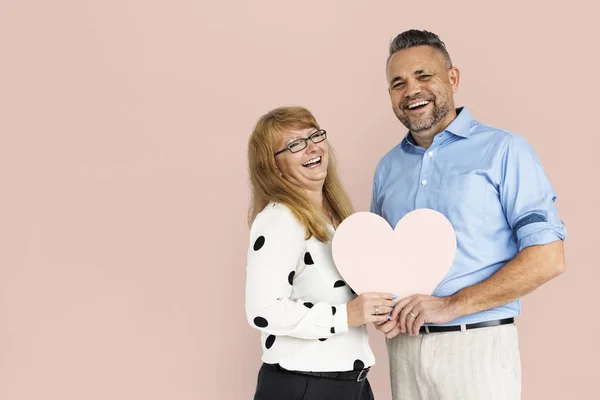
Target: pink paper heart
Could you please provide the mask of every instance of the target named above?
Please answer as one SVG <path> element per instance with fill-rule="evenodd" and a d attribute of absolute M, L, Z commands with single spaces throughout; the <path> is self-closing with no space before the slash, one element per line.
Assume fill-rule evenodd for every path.
<path fill-rule="evenodd" d="M 417 209 L 405 215 L 392 230 L 387 221 L 375 214 L 368 212 L 358 212 L 345 219 L 337 229 L 332 242 L 333 258 L 342 277 L 356 293 L 375 292 L 387 292 L 395 294 L 401 298 L 415 294 L 432 294 L 449 270 L 456 254 L 456 234 L 451 224 L 443 214 L 431 209 Z"/>

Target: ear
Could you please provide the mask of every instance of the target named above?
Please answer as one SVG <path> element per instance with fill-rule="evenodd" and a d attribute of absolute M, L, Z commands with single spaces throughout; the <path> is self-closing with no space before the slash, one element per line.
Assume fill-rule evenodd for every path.
<path fill-rule="evenodd" d="M 275 160 L 275 164 L 277 171 L 279 174 L 279 176 L 282 176 L 282 173 L 279 167 L 279 165 L 277 161 L 278 160 Z"/>
<path fill-rule="evenodd" d="M 385 76 L 386 84 L 388 87 L 388 94 L 391 98 L 392 93 L 392 90 L 389 79 L 389 68 L 390 60 L 388 59 L 386 66 L 386 72 Z"/>
<path fill-rule="evenodd" d="M 448 72 L 449 81 L 452 87 L 453 93 L 455 93 L 458 91 L 460 78 L 460 72 L 458 68 L 454 67 L 452 67 Z"/>

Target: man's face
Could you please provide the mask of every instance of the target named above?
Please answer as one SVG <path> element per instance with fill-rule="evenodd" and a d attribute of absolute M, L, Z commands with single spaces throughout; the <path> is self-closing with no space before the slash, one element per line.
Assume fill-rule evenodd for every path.
<path fill-rule="evenodd" d="M 387 70 L 388 87 L 393 110 L 397 117 L 413 134 L 420 135 L 438 134 L 455 118 L 453 94 L 458 89 L 459 71 L 454 67 L 449 69 L 442 55 L 436 50 L 429 46 L 419 46 L 399 51 L 391 57 Z"/>

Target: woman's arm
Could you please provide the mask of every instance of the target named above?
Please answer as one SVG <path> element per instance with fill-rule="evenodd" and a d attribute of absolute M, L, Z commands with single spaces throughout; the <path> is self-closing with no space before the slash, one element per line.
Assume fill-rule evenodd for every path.
<path fill-rule="evenodd" d="M 248 321 L 251 326 L 269 334 L 290 336 L 306 339 L 322 339 L 348 331 L 348 321 L 346 304 L 329 304 L 321 302 L 315 304 L 299 299 L 294 301 L 290 300 L 294 275 L 300 258 L 304 255 L 305 231 L 302 226 L 285 206 L 280 205 L 270 206 L 258 215 L 251 228 L 246 271 L 247 275 L 246 286 L 246 312 Z"/>

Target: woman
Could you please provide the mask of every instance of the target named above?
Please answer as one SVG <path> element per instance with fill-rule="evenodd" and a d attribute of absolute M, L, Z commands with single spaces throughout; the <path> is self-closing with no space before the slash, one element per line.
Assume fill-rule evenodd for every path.
<path fill-rule="evenodd" d="M 358 296 L 343 281 L 333 262 L 330 241 L 336 227 L 354 211 L 335 171 L 335 164 L 328 144 L 326 131 L 321 129 L 310 111 L 298 106 L 274 109 L 259 119 L 249 141 L 248 157 L 252 193 L 250 243 L 248 253 L 246 297 L 246 311 L 249 324 L 262 332 L 263 364 L 259 372 L 255 400 L 334 399 L 374 399 L 366 376 L 375 359 L 368 343 L 366 322 L 380 323 L 388 320 L 396 297 L 386 293 L 369 293 Z"/>

